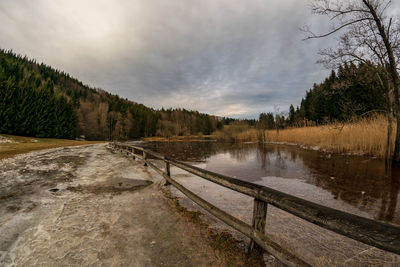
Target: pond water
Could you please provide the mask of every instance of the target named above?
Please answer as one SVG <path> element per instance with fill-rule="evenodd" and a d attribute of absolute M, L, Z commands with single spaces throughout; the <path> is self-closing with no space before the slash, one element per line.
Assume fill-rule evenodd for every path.
<path fill-rule="evenodd" d="M 201 168 L 247 181 L 267 186 L 326 206 L 345 211 L 361 216 L 400 225 L 400 208 L 398 204 L 400 196 L 400 169 L 393 169 L 389 176 L 385 171 L 385 166 L 382 160 L 366 157 L 334 154 L 301 149 L 290 145 L 242 143 L 236 144 L 205 141 L 203 142 L 146 142 L 139 145 L 170 157 L 188 162 Z M 313 265 L 381 265 L 392 266 L 400 263 L 400 257 L 360 243 L 316 226 L 285 212 L 271 206 L 268 208 L 266 232 L 272 239 L 301 256 Z M 171 174 L 180 183 L 213 204 L 242 220 L 250 224 L 252 215 L 252 199 L 248 197 L 189 174 L 177 168 L 171 168 Z M 190 201 L 184 198 L 177 190 L 172 190 L 181 197 L 183 205 L 190 208 L 200 209 Z M 230 228 L 216 220 L 209 223 L 224 230 Z"/>
<path fill-rule="evenodd" d="M 153 142 L 144 144 L 147 148 L 173 158 L 189 162 L 211 171 L 251 182 L 273 187 L 285 192 L 296 195 L 311 201 L 329 204 L 333 202 L 346 203 L 339 209 L 352 211 L 355 209 L 364 216 L 378 220 L 400 224 L 400 205 L 397 205 L 400 194 L 400 168 L 393 169 L 391 177 L 385 174 L 385 166 L 382 160 L 358 156 L 348 156 L 301 149 L 289 145 L 267 144 L 263 146 L 253 143 L 235 144 L 207 141 L 203 142 Z"/>

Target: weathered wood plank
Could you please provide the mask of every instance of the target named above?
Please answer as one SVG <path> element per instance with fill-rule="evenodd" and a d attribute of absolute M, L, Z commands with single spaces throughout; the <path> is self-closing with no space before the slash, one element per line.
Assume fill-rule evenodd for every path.
<path fill-rule="evenodd" d="M 170 163 L 166 161 L 165 162 L 165 175 L 169 177 L 171 177 L 170 168 Z M 164 185 L 170 185 L 169 181 L 167 179 Z"/>
<path fill-rule="evenodd" d="M 201 169 L 173 159 L 166 159 L 173 165 L 192 173 L 205 179 L 244 194 L 264 201 L 310 222 L 340 234 L 372 246 L 380 248 L 400 255 L 400 227 L 395 225 L 384 223 L 355 215 L 317 204 L 285 193 L 263 186 L 236 179 Z"/>
<path fill-rule="evenodd" d="M 250 226 L 242 221 L 234 217 L 201 198 L 186 188 L 164 173 L 163 177 L 168 181 L 189 198 L 203 208 L 208 212 L 220 220 L 242 233 L 251 238 L 264 249 L 275 256 L 279 260 L 283 263 L 289 266 L 311 266 L 287 250 L 283 248 L 271 240 L 262 233 L 254 229 Z"/>
<path fill-rule="evenodd" d="M 157 159 L 164 160 L 166 157 L 165 156 L 153 151 L 140 147 L 129 145 L 128 147 L 134 148 L 140 151 L 143 151 L 155 158 Z"/>
<path fill-rule="evenodd" d="M 143 149 L 142 154 L 143 152 L 142 156 L 143 154 L 144 166 L 147 166 L 147 155 L 145 151 Z"/>
<path fill-rule="evenodd" d="M 144 149 L 142 150 L 146 151 L 146 153 L 157 159 L 164 160 L 165 158 L 166 157 L 158 153 L 152 151 L 150 150 Z"/>
<path fill-rule="evenodd" d="M 150 167 L 151 167 L 158 173 L 162 176 L 164 177 L 165 173 L 159 168 L 154 164 L 152 162 L 148 161 L 147 162 Z"/>
<path fill-rule="evenodd" d="M 254 199 L 253 210 L 252 227 L 256 230 L 263 234 L 265 233 L 266 220 L 267 212 L 267 203 L 263 201 L 258 199 Z M 251 239 L 249 246 L 249 252 L 251 253 L 255 253 L 262 254 L 263 252 L 263 248 L 259 245 L 256 243 L 254 239 Z"/>
<path fill-rule="evenodd" d="M 136 150 L 133 146 L 132 149 L 132 158 L 135 160 L 137 156 L 136 151 Z"/>

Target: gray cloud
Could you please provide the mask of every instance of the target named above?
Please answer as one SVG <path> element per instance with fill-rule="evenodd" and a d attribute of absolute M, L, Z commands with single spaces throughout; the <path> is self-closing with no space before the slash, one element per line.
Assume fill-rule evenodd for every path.
<path fill-rule="evenodd" d="M 327 29 L 327 22 L 322 18 L 311 17 L 306 1 L 288 0 L 267 1 L 263 0 L 236 1 L 232 0 L 167 0 L 151 1 L 141 0 L 89 1 L 67 0 L 60 1 L 42 0 L 1 0 L 0 5 L 0 46 L 31 57 L 65 71 L 89 84 L 155 108 L 168 107 L 182 107 L 224 116 L 243 117 L 256 117 L 260 112 L 273 111 L 275 105 L 286 111 L 291 103 L 298 105 L 306 90 L 326 76 L 328 71 L 315 64 L 318 49 L 328 46 L 332 39 L 302 42 L 303 34 L 297 29 L 307 23 L 312 23 L 317 31 Z"/>

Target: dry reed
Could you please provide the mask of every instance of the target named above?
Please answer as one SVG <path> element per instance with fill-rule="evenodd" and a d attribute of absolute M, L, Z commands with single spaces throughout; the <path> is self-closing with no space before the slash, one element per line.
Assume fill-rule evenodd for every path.
<path fill-rule="evenodd" d="M 297 144 L 309 148 L 338 153 L 345 153 L 369 155 L 383 158 L 385 154 L 387 131 L 387 118 L 383 115 L 377 115 L 367 118 L 362 118 L 355 122 L 341 123 L 334 123 L 326 125 L 297 128 L 289 128 L 278 131 L 274 130 L 266 130 L 266 136 L 267 142 L 280 142 Z M 258 131 L 255 129 L 248 129 L 247 131 L 239 133 L 235 136 L 235 141 L 257 141 Z M 394 131 L 396 130 L 396 126 L 394 126 Z"/>

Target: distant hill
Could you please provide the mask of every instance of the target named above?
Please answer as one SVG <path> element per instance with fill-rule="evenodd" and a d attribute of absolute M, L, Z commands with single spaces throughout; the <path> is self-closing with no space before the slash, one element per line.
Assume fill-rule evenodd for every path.
<path fill-rule="evenodd" d="M 72 138 L 83 135 L 90 140 L 132 139 L 141 137 L 201 134 L 209 134 L 218 128 L 221 128 L 224 122 L 229 123 L 233 119 L 221 119 L 215 116 L 181 109 L 156 110 L 109 93 L 101 89 L 91 88 L 68 74 L 9 51 L 0 50 L 0 133 L 41 137 Z"/>

